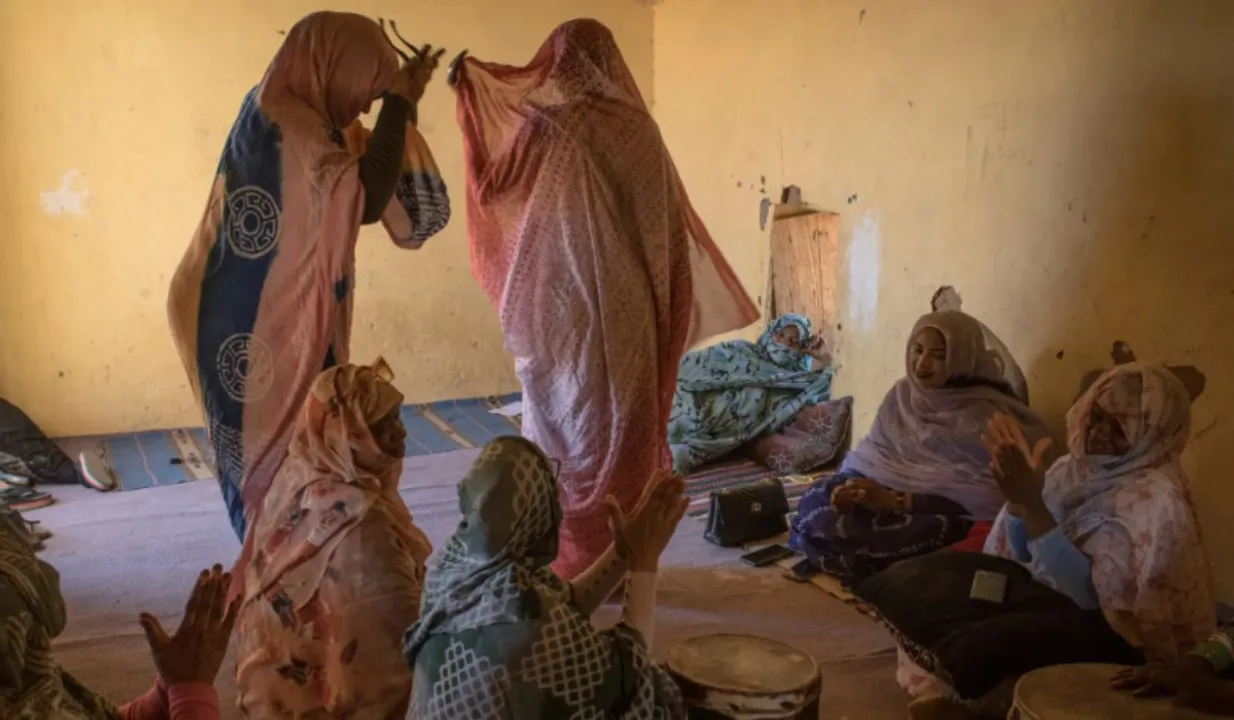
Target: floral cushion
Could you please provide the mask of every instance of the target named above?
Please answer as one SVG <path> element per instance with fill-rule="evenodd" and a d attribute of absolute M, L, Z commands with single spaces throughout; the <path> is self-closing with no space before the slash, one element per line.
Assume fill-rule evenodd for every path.
<path fill-rule="evenodd" d="M 836 459 L 848 437 L 851 421 L 852 397 L 844 397 L 802 409 L 790 424 L 778 432 L 767 434 L 747 444 L 741 451 L 745 456 L 763 464 L 780 474 L 794 474 L 805 473 L 820 467 Z"/>

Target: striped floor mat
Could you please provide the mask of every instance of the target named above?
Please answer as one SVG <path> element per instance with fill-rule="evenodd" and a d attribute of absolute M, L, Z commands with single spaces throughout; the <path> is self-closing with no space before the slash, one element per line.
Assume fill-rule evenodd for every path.
<path fill-rule="evenodd" d="M 709 465 L 685 477 L 685 492 L 690 500 L 686 514 L 691 517 L 705 518 L 708 512 L 711 492 L 750 484 L 767 477 L 777 476 L 776 472 L 753 460 L 737 459 Z M 800 497 L 820 477 L 835 471 L 823 470 L 806 475 L 785 477 L 783 482 L 791 511 L 795 511 Z"/>
<path fill-rule="evenodd" d="M 216 477 L 208 460 L 208 448 L 204 431 L 200 428 L 164 430 L 99 437 L 62 439 L 57 442 L 75 462 L 82 453 L 104 453 L 109 459 L 122 491 L 134 490 Z M 521 400 L 521 394 L 403 406 L 401 416 L 407 431 L 406 456 L 412 457 L 479 447 L 500 435 L 518 435 L 520 428 L 520 416 L 493 412 L 511 406 Z"/>

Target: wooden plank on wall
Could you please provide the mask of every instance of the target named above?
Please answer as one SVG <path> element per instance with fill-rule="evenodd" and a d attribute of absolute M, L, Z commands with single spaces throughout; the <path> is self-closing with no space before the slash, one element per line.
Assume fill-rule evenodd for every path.
<path fill-rule="evenodd" d="M 837 269 L 837 238 L 839 230 L 839 214 L 827 212 L 813 212 L 778 218 L 773 225 L 771 237 L 771 262 L 772 308 L 775 315 L 793 312 L 803 314 L 828 337 L 834 329 L 837 319 L 836 277 Z"/>

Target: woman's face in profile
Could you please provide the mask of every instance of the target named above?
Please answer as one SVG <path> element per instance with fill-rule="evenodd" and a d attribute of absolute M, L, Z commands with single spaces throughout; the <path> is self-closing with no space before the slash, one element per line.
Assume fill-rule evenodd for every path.
<path fill-rule="evenodd" d="M 923 388 L 943 388 L 947 382 L 946 365 L 947 360 L 945 339 L 940 331 L 935 328 L 924 328 L 911 340 L 908 358 L 908 372 Z"/>
<path fill-rule="evenodd" d="M 406 432 L 399 415 L 399 408 L 396 407 L 371 427 L 371 432 L 378 446 L 382 452 L 391 457 L 399 458 L 404 457 Z"/>

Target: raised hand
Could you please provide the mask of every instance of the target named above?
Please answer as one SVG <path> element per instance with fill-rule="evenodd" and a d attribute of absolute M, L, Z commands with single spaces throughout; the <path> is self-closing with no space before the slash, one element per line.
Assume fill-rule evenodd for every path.
<path fill-rule="evenodd" d="M 669 541 L 688 504 L 688 500 L 684 495 L 684 480 L 680 474 L 664 473 L 653 480 L 633 513 L 627 518 L 614 497 L 606 497 L 605 501 L 617 556 L 627 562 L 630 570 L 636 572 L 654 572 L 658 567 L 658 559 Z"/>
<path fill-rule="evenodd" d="M 1045 458 L 1052 441 L 1048 438 L 1041 439 L 1030 449 L 1017 422 L 1005 413 L 995 413 L 988 423 L 986 432 L 982 433 L 979 441 L 991 456 L 990 469 L 1013 513 L 1027 505 L 1040 502 L 1044 484 Z"/>
<path fill-rule="evenodd" d="M 451 61 L 448 67 L 446 80 L 448 85 L 452 88 L 457 86 L 459 75 L 463 62 L 468 54 L 468 50 L 464 49 Z"/>
<path fill-rule="evenodd" d="M 438 67 L 440 59 L 447 51 L 443 48 L 435 48 L 427 44 L 418 47 L 410 43 L 398 32 L 396 22 L 390 20 L 389 25 L 394 34 L 407 50 L 402 49 L 386 34 L 386 39 L 405 62 L 392 81 L 389 92 L 400 95 L 413 104 L 417 103 L 422 96 L 434 70 Z M 384 33 L 387 22 L 379 17 L 379 22 Z"/>
<path fill-rule="evenodd" d="M 235 598 L 230 604 L 226 601 L 231 580 L 230 575 L 223 572 L 222 566 L 217 564 L 210 570 L 201 572 L 187 602 L 184 617 L 174 634 L 169 635 L 153 615 L 146 613 L 140 614 L 140 623 L 145 633 L 156 666 L 166 685 L 196 682 L 213 684 L 225 655 L 240 605 L 240 598 Z"/>

